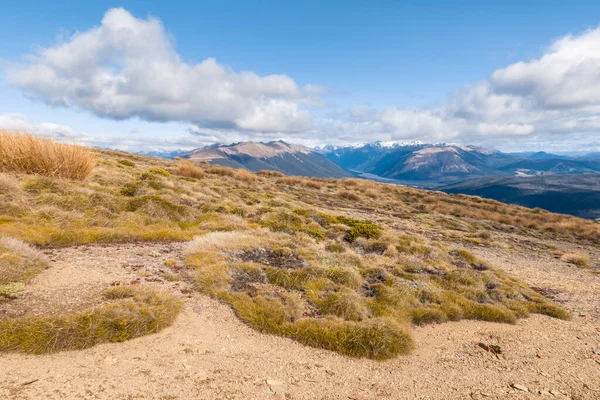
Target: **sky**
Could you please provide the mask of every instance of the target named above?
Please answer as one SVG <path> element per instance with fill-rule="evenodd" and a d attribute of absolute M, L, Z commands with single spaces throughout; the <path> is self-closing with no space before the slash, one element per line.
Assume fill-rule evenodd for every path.
<path fill-rule="evenodd" d="M 232 1 L 52 1 L 0 1 L 0 128 L 24 131 L 68 142 L 137 151 L 189 149 L 213 143 L 280 140 L 314 146 L 328 143 L 342 145 L 382 140 L 460 143 L 486 146 L 506 151 L 600 151 L 600 3 L 595 1 L 401 1 Z"/>

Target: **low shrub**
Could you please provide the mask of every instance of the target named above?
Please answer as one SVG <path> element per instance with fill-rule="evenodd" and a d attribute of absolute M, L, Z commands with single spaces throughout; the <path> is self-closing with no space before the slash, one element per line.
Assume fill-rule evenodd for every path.
<path fill-rule="evenodd" d="M 347 233 L 344 238 L 347 241 L 353 243 L 358 237 L 363 237 L 367 239 L 378 238 L 381 234 L 379 227 L 371 222 L 367 221 L 360 221 L 362 222 L 355 223 Z"/>

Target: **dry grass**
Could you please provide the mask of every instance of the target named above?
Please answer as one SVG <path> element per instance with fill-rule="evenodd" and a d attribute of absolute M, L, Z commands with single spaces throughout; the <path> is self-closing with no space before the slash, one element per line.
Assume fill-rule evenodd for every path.
<path fill-rule="evenodd" d="M 0 131 L 0 171 L 11 171 L 80 180 L 87 178 L 92 171 L 96 163 L 96 159 L 88 148 L 58 143 L 48 139 L 37 138 L 31 135 L 14 133 L 6 131 Z"/>
<path fill-rule="evenodd" d="M 37 250 L 19 240 L 7 237 L 0 237 L 0 292 L 3 286 L 9 286 L 12 288 L 19 287 L 47 267 L 48 263 L 46 257 Z"/>
<path fill-rule="evenodd" d="M 581 253 L 565 253 L 560 257 L 562 261 L 564 261 L 568 263 L 573 264 L 579 267 L 584 268 L 588 267 L 590 261 L 589 257 L 585 254 Z"/>
<path fill-rule="evenodd" d="M 203 169 L 199 167 L 190 161 L 183 161 L 178 163 L 175 173 L 180 176 L 183 176 L 195 179 L 203 179 L 206 175 Z"/>
<path fill-rule="evenodd" d="M 98 308 L 77 314 L 47 317 L 24 317 L 0 321 L 0 351 L 33 353 L 37 354 L 88 348 L 101 343 L 121 342 L 141 336 L 158 332 L 172 324 L 182 308 L 182 303 L 172 295 L 142 286 L 120 286 L 106 290 L 103 297 L 110 302 Z"/>
<path fill-rule="evenodd" d="M 224 177 L 233 177 L 237 174 L 235 169 L 221 166 L 213 166 L 215 165 L 208 167 L 206 170 L 207 173 L 216 175 Z"/>
<path fill-rule="evenodd" d="M 0 172 L 0 234 L 43 246 L 66 246 L 82 243 L 187 240 L 198 237 L 190 244 L 186 264 L 191 267 L 197 288 L 230 304 L 240 318 L 257 329 L 289 337 L 309 345 L 326 348 L 348 355 L 381 359 L 405 353 L 412 348 L 411 325 L 442 322 L 467 318 L 511 323 L 533 312 L 567 319 L 570 314 L 524 285 L 464 251 L 448 251 L 470 239 L 492 244 L 502 231 L 533 237 L 599 243 L 600 227 L 588 221 L 467 196 L 452 196 L 357 179 L 329 180 L 282 176 L 277 173 L 252 173 L 219 166 L 191 166 L 182 160 L 165 160 L 118 152 L 97 150 L 98 162 L 88 179 L 81 181 L 27 174 L 19 171 Z M 57 320 L 20 320 L 22 330 L 42 328 L 46 331 L 81 321 L 74 316 Z M 12 272 L 5 291 L 22 290 L 22 281 Z M 34 352 L 34 346 L 20 345 L 13 335 L 12 347 Z M 75 332 L 74 343 L 92 343 Z M 142 311 L 145 303 L 130 299 L 121 304 L 138 304 Z M 135 164 L 131 167 L 118 161 L 126 159 Z"/>
<path fill-rule="evenodd" d="M 283 177 L 284 175 L 283 173 L 279 171 L 267 170 L 261 170 L 257 173 L 259 176 L 268 177 Z"/>

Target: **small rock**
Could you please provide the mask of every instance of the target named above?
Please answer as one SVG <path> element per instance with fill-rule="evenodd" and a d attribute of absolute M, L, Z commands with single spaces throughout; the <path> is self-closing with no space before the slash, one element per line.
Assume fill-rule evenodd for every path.
<path fill-rule="evenodd" d="M 554 396 L 559 396 L 562 394 L 559 391 L 555 390 L 551 390 L 548 392 Z"/>
<path fill-rule="evenodd" d="M 110 357 L 106 357 L 104 360 L 104 364 L 109 365 L 115 365 L 117 362 L 118 361 L 114 358 Z"/>
<path fill-rule="evenodd" d="M 270 390 L 275 394 L 284 392 L 285 390 L 285 383 L 275 380 L 266 380 L 267 385 L 269 385 Z"/>
<path fill-rule="evenodd" d="M 520 391 L 527 392 L 529 392 L 529 389 L 523 385 L 513 383 L 511 386 L 511 387 Z"/>

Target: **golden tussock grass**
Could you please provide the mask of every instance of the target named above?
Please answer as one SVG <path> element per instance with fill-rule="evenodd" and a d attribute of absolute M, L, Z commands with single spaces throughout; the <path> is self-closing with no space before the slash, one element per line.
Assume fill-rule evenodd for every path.
<path fill-rule="evenodd" d="M 261 170 L 257 173 L 259 176 L 268 177 L 283 177 L 284 175 L 283 173 L 279 171 L 267 170 Z"/>
<path fill-rule="evenodd" d="M 590 259 L 586 254 L 580 253 L 566 253 L 561 256 L 561 260 L 562 260 L 568 263 L 576 265 L 576 266 L 584 268 L 588 266 Z"/>
<path fill-rule="evenodd" d="M 236 173 L 236 170 L 232 168 L 222 166 L 212 165 L 206 169 L 207 173 L 216 175 L 224 177 L 234 177 Z"/>
<path fill-rule="evenodd" d="M 104 291 L 104 297 L 109 303 L 92 310 L 70 315 L 63 315 L 47 317 L 21 317 L 12 319 L 0 320 L 0 351 L 33 353 L 37 354 L 88 348 L 101 343 L 121 342 L 134 338 L 158 332 L 172 324 L 182 309 L 182 304 L 175 296 L 143 286 L 119 286 Z"/>
<path fill-rule="evenodd" d="M 83 147 L 58 143 L 48 139 L 38 138 L 28 134 L 22 134 L 5 131 L 0 131 L 0 171 L 11 171 L 80 180 L 88 177 L 96 164 L 96 158 L 89 149 Z"/>
<path fill-rule="evenodd" d="M 16 287 L 24 288 L 24 284 L 44 269 L 48 267 L 48 261 L 42 253 L 19 240 L 8 237 L 0 237 L 0 296 L 4 292 L 11 295 Z"/>
<path fill-rule="evenodd" d="M 182 161 L 177 164 L 177 168 L 175 171 L 176 175 L 183 176 L 195 179 L 203 179 L 206 175 L 203 169 L 199 167 L 190 161 Z"/>

